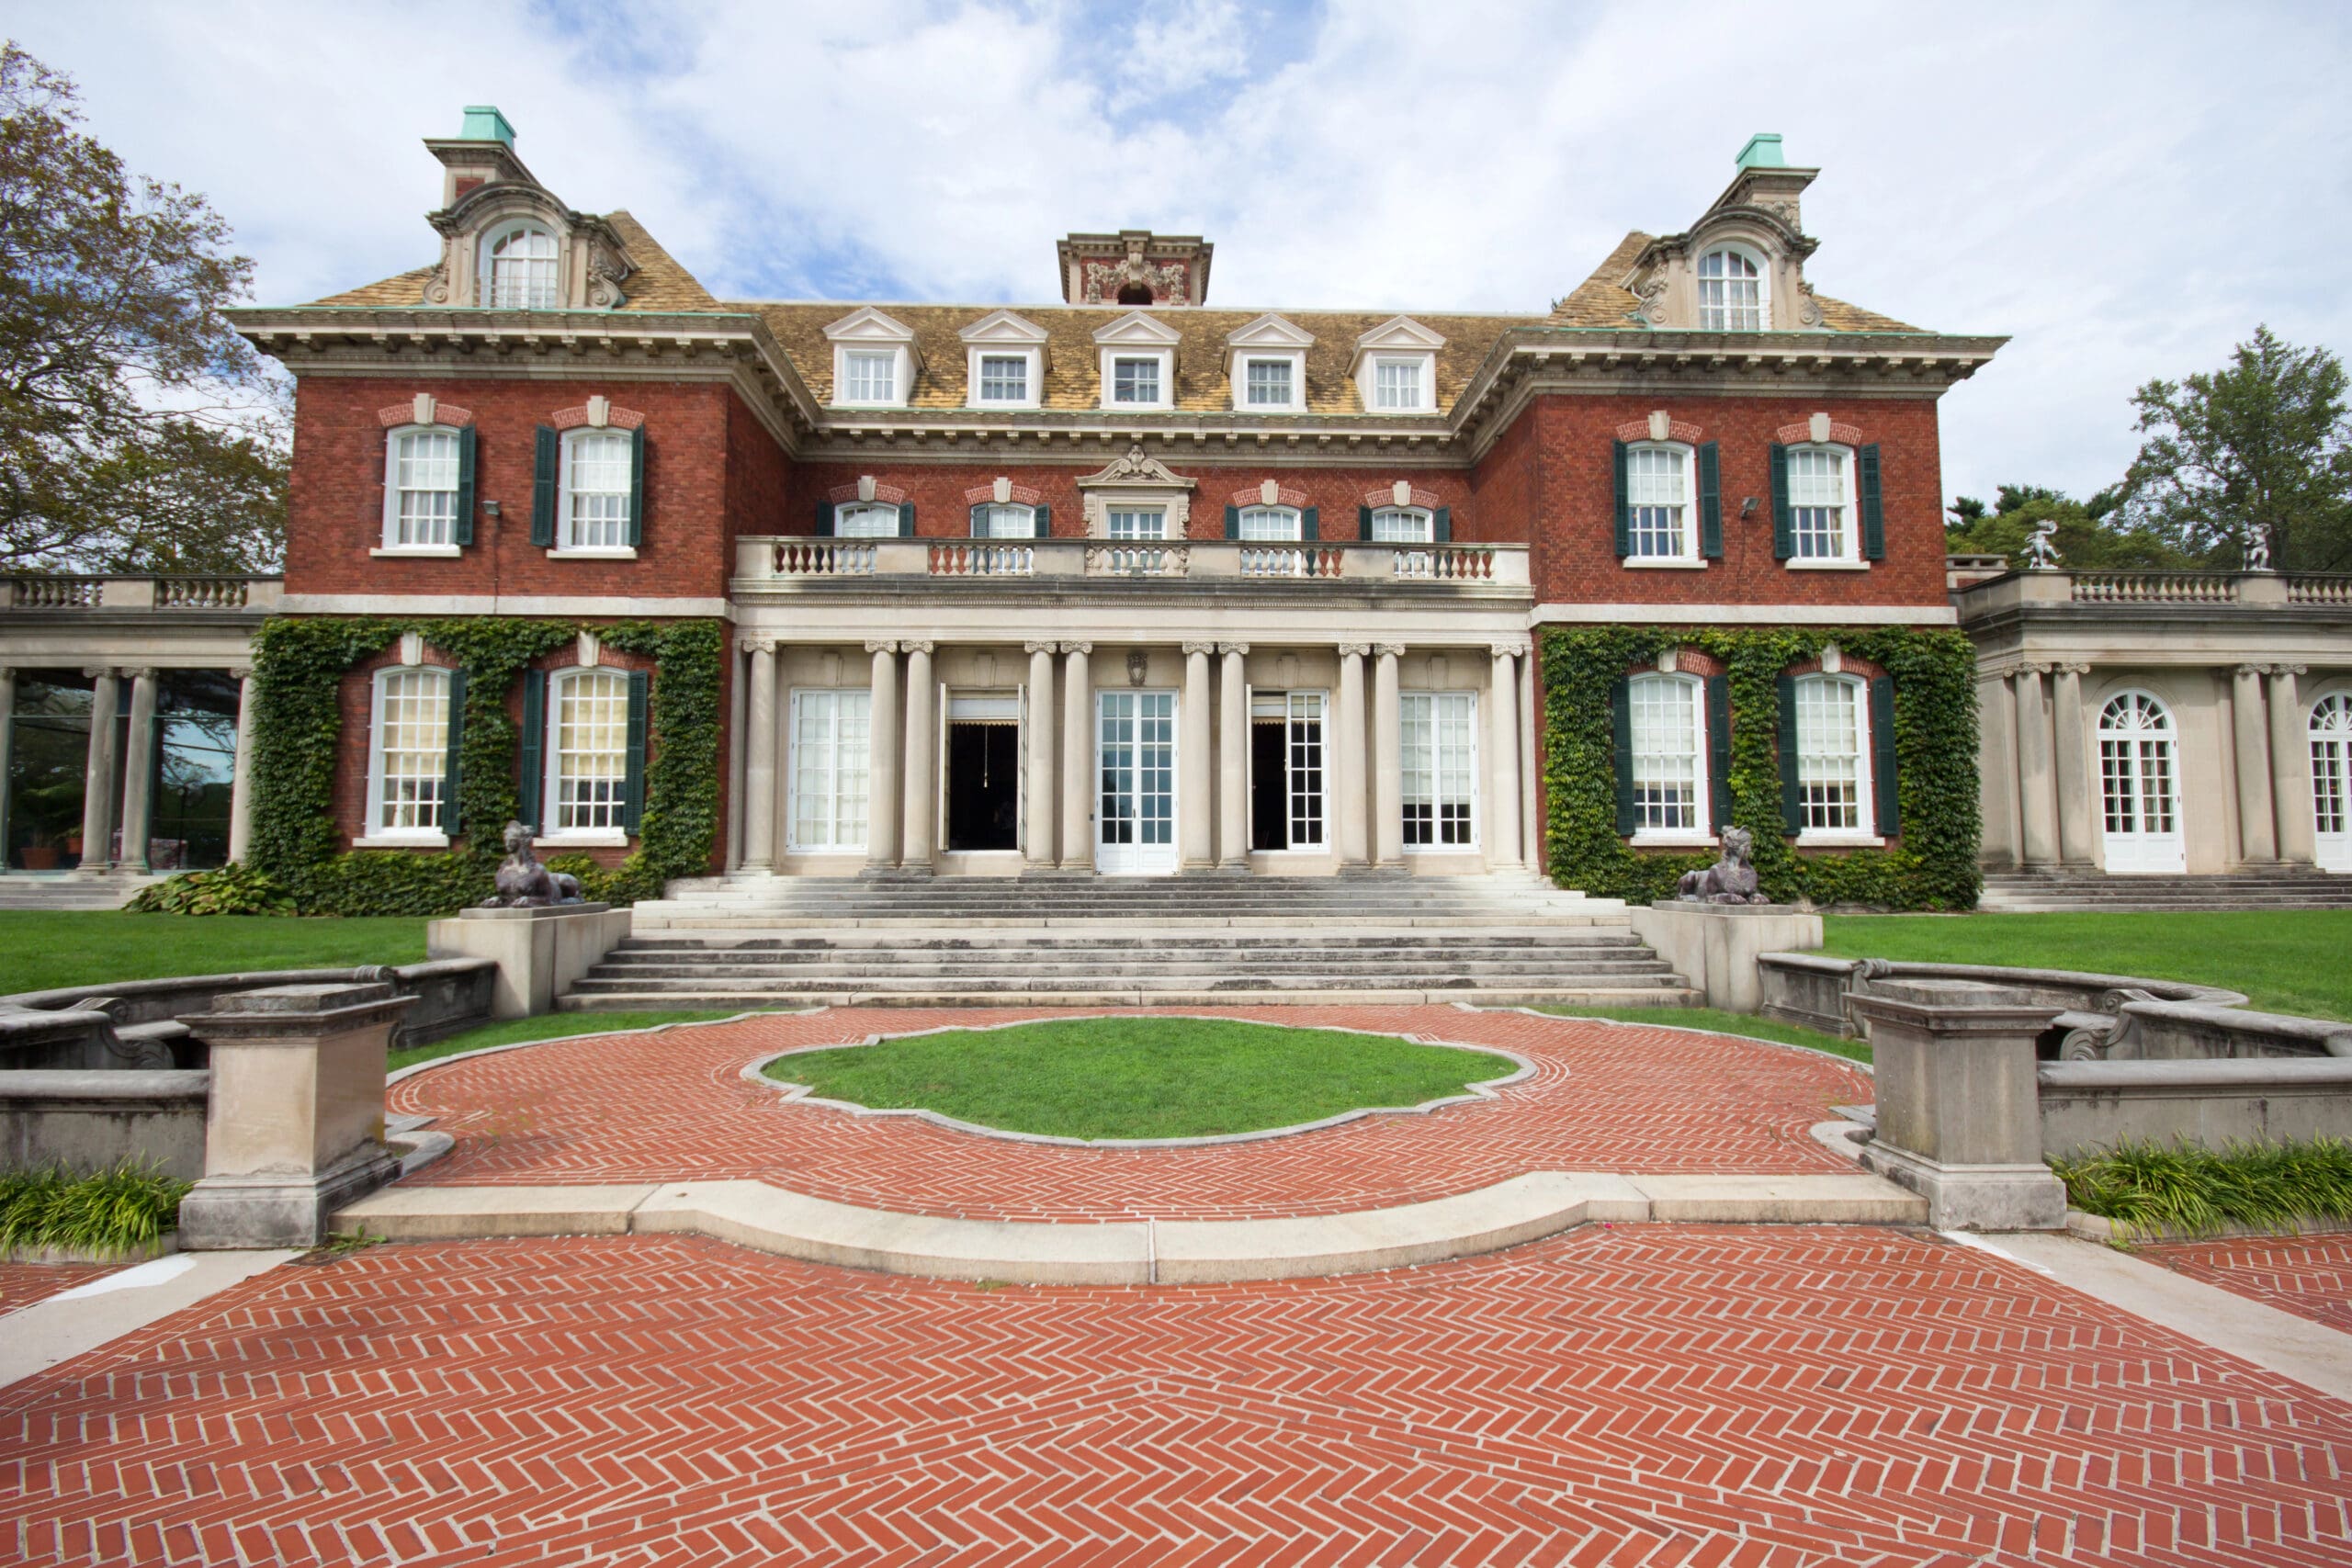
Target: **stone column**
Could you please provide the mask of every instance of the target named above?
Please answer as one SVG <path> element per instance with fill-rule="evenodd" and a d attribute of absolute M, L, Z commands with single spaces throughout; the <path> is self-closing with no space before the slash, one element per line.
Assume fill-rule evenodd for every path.
<path fill-rule="evenodd" d="M 897 653 L 899 644 L 894 640 L 873 640 L 865 644 L 872 659 L 871 684 L 867 871 L 880 871 L 895 866 L 899 859 L 899 784 L 901 737 L 899 732 Z"/>
<path fill-rule="evenodd" d="M 1487 725 L 1489 758 L 1487 773 L 1489 806 L 1486 856 L 1489 869 L 1516 868 L 1524 864 L 1520 840 L 1520 781 L 1517 658 L 1524 651 L 1523 644 L 1499 643 L 1492 644 Z"/>
<path fill-rule="evenodd" d="M 1178 804 L 1181 863 L 1184 870 L 1203 869 L 1213 863 L 1212 821 L 1214 804 L 1211 794 L 1209 657 L 1216 646 L 1208 642 L 1186 642 L 1182 646 L 1185 661 L 1180 718 L 1180 797 Z"/>
<path fill-rule="evenodd" d="M 1538 874 L 1548 874 L 1543 825 L 1540 818 L 1539 794 L 1541 748 L 1536 728 L 1536 695 L 1535 663 L 1532 647 L 1521 661 L 1519 706 L 1521 728 L 1520 768 L 1522 857 Z"/>
<path fill-rule="evenodd" d="M 1091 642 L 1078 641 L 1059 644 L 1064 658 L 1061 779 L 1061 826 L 1060 865 L 1066 871 L 1091 871 L 1093 863 L 1091 817 L 1095 786 L 1093 751 L 1093 697 L 1091 672 Z"/>
<path fill-rule="evenodd" d="M 228 851 L 229 861 L 243 863 L 250 852 L 253 822 L 251 792 L 252 729 L 254 715 L 254 677 L 251 669 L 237 669 L 231 671 L 240 682 L 239 701 L 235 722 Z M 5 767 L 5 757 L 0 757 L 0 767 Z"/>
<path fill-rule="evenodd" d="M 81 869 L 102 870 L 108 863 L 112 813 L 112 788 L 116 774 L 116 736 L 119 696 L 117 670 L 96 667 L 83 671 L 95 680 L 85 766 L 85 798 Z"/>
<path fill-rule="evenodd" d="M 909 871 L 932 871 L 938 795 L 937 729 L 933 664 L 933 642 L 918 640 L 902 643 L 907 659 L 903 834 L 903 863 Z"/>
<path fill-rule="evenodd" d="M 2029 866 L 2052 866 L 2058 859 L 2055 816 L 2052 731 L 2044 684 L 2048 666 L 2031 666 L 2019 670 L 2014 677 L 2018 711 L 2019 798 L 2024 841 L 2022 861 Z"/>
<path fill-rule="evenodd" d="M 133 682 L 126 753 L 122 833 L 122 863 L 128 870 L 143 874 L 151 870 L 149 855 L 155 757 L 157 692 L 155 669 L 144 668 L 132 671 Z"/>
<path fill-rule="evenodd" d="M 2010 871 L 2022 864 L 2021 835 L 2018 825 L 2020 776 L 2018 762 L 2015 684 L 2006 676 L 1980 677 L 1977 688 L 1981 725 L 1980 802 L 1984 863 L 1990 867 Z"/>
<path fill-rule="evenodd" d="M 2233 681 L 2233 749 L 2238 803 L 2241 862 L 2248 863 L 2274 863 L 2278 857 L 2273 823 L 2268 739 L 2264 713 L 2262 684 L 2267 667 L 2255 664 L 2237 665 Z"/>
<path fill-rule="evenodd" d="M 744 649 L 739 644 L 730 653 L 729 704 L 727 732 L 728 761 L 727 813 L 722 867 L 729 874 L 742 868 L 745 857 L 744 829 L 749 752 L 747 670 Z"/>
<path fill-rule="evenodd" d="M 2315 861 L 2315 828 L 2309 742 L 2309 718 L 2300 696 L 2298 680 L 2306 666 L 2279 665 L 2269 668 L 2268 726 L 2278 854 L 2281 861 L 2310 865 Z"/>
<path fill-rule="evenodd" d="M 750 654 L 750 675 L 745 731 L 738 739 L 744 751 L 745 793 L 741 863 L 744 870 L 763 873 L 774 872 L 777 807 L 777 648 L 773 639 L 748 639 L 741 645 Z"/>
<path fill-rule="evenodd" d="M 2092 788 L 2086 763 L 2088 741 L 2085 730 L 2081 694 L 2081 678 L 2090 667 L 2084 664 L 2061 664 L 2053 671 L 2053 774 L 2056 786 L 2058 838 L 2061 860 L 2067 866 L 2088 868 L 2096 863 Z"/>
<path fill-rule="evenodd" d="M 1369 644 L 1342 643 L 1337 647 L 1340 662 L 1336 728 L 1337 744 L 1333 773 L 1338 807 L 1338 848 L 1341 868 L 1361 868 L 1368 863 L 1367 812 L 1367 765 L 1364 713 L 1364 662 Z"/>
<path fill-rule="evenodd" d="M 1246 872 L 1251 836 L 1247 784 L 1247 772 L 1250 730 L 1245 662 L 1250 645 L 1240 643 L 1219 644 L 1220 668 L 1218 762 L 1218 861 L 1223 868 Z"/>
<path fill-rule="evenodd" d="M 1026 714 L 1031 728 L 1028 745 L 1025 810 L 1024 865 L 1031 870 L 1051 869 L 1057 860 L 1055 788 L 1057 767 L 1056 742 L 1054 661 L 1057 645 L 1051 641 L 1032 641 L 1023 645 L 1030 657 Z"/>
<path fill-rule="evenodd" d="M 1374 825 L 1371 833 L 1376 864 L 1391 867 L 1403 865 L 1401 796 L 1401 707 L 1399 687 L 1399 665 L 1404 648 L 1400 643 L 1374 644 L 1374 712 L 1370 767 L 1373 784 L 1371 809 Z"/>

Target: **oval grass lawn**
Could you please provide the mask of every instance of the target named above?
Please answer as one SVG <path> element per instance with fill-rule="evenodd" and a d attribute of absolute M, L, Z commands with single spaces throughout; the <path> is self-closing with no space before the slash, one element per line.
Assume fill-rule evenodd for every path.
<path fill-rule="evenodd" d="M 1493 1052 L 1419 1044 L 1393 1036 L 1169 1017 L 1053 1021 L 980 1031 L 963 1030 L 787 1055 L 764 1068 L 772 1079 L 809 1085 L 816 1095 L 875 1109 L 925 1109 L 963 1121 L 1010 1131 L 1088 1139 L 1144 1139 L 1227 1134 L 1298 1124 L 1358 1108 L 1402 1108 L 1463 1092 L 1466 1084 L 1509 1076 L 1519 1065 Z"/>

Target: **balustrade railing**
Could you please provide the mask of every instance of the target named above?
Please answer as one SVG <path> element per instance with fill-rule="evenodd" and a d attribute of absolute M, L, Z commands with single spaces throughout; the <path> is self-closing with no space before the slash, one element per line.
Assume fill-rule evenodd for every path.
<path fill-rule="evenodd" d="M 928 570 L 931 576 L 970 577 L 1029 576 L 1034 572 L 1035 550 L 1035 545 L 983 542 L 966 543 L 953 542 L 931 545 L 929 548 Z"/>
<path fill-rule="evenodd" d="M 2352 608 L 2352 576 L 2286 577 L 2286 595 L 2289 604 Z"/>
<path fill-rule="evenodd" d="M 934 578 L 974 579 L 1187 579 L 1262 582 L 1349 581 L 1365 583 L 1524 589 L 1529 582 L 1527 551 L 1523 547 L 1207 540 L 1171 540 L 895 538 L 876 540 L 754 536 L 739 541 L 738 581 Z"/>
<path fill-rule="evenodd" d="M 1495 580 L 1496 552 L 1492 549 L 1444 546 L 1424 550 L 1398 549 L 1392 558 L 1393 576 L 1403 579 L 1446 581 L 1491 581 Z"/>
<path fill-rule="evenodd" d="M 873 575 L 877 547 L 872 543 L 815 539 L 786 539 L 776 541 L 774 552 L 774 574 L 786 577 L 832 577 Z"/>
<path fill-rule="evenodd" d="M 2072 598 L 2075 603 L 2112 604 L 2222 604 L 2236 602 L 2239 597 L 2237 578 L 2226 574 L 2194 572 L 2075 572 L 2072 578 Z"/>
<path fill-rule="evenodd" d="M 1148 543 L 1089 545 L 1083 553 L 1086 574 L 1122 577 L 1183 577 L 1189 573 L 1191 552 L 1190 546 Z"/>
<path fill-rule="evenodd" d="M 279 604 L 283 581 L 274 577 L 203 576 L 110 576 L 90 573 L 22 575 L 0 580 L 0 610 L 105 610 L 109 612 L 175 611 L 270 611 Z"/>
<path fill-rule="evenodd" d="M 157 579 L 155 602 L 158 607 L 175 608 L 244 608 L 249 603 L 250 582 L 243 578 Z"/>
<path fill-rule="evenodd" d="M 104 601 L 104 579 L 96 577 L 62 576 L 14 579 L 11 583 L 10 605 L 19 608 L 86 608 L 99 606 Z"/>
<path fill-rule="evenodd" d="M 1344 552 L 1339 548 L 1315 546 L 1245 544 L 1238 548 L 1238 575 L 1247 578 L 1285 577 L 1317 579 L 1339 578 L 1344 571 Z"/>

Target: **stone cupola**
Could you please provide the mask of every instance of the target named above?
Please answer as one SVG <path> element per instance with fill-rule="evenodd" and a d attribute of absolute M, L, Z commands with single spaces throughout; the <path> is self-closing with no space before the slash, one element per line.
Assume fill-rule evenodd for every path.
<path fill-rule="evenodd" d="M 1071 233 L 1057 243 L 1057 258 L 1063 280 L 1063 296 L 1067 303 L 1138 306 L 1199 306 L 1205 302 L 1214 245 L 1197 235 L 1161 236 L 1147 230 L 1129 230 L 1113 233 Z"/>

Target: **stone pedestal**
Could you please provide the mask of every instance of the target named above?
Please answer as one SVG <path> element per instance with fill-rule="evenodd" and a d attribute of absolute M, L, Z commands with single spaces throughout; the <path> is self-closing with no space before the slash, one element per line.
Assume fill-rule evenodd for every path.
<path fill-rule="evenodd" d="M 2044 1163 L 2038 1100 L 2036 1042 L 2059 1010 L 2030 1002 L 2022 992 L 1967 981 L 1906 980 L 1880 982 L 1880 993 L 1850 999 L 1872 1042 L 1877 1097 L 1875 1138 L 1861 1150 L 1865 1167 L 1920 1193 L 1928 1200 L 1930 1224 L 1938 1227 L 1993 1230 L 2058 1228 L 2065 1220 L 2065 1190 Z"/>
<path fill-rule="evenodd" d="M 1679 900 L 1660 900 L 1648 907 L 1628 909 L 1635 932 L 1694 988 L 1703 991 L 1706 1007 L 1746 1013 L 1759 1012 L 1764 997 L 1757 962 L 1762 953 L 1817 950 L 1825 940 L 1821 916 L 1781 905 L 1750 906 L 1711 905 Z"/>
<path fill-rule="evenodd" d="M 383 1143 L 386 1061 L 390 1032 L 413 1001 L 377 983 L 292 985 L 220 996 L 211 1012 L 181 1019 L 210 1049 L 210 1093 L 206 1120 L 204 1176 L 181 1203 L 178 1245 L 189 1250 L 312 1247 L 324 1240 L 330 1215 L 397 1176 L 400 1158 Z"/>
<path fill-rule="evenodd" d="M 598 902 L 526 908 L 469 909 L 455 917 L 428 922 L 428 955 L 433 958 L 487 957 L 498 963 L 499 971 L 492 999 L 491 1015 L 498 1019 L 535 1016 L 553 1010 L 554 1002 L 630 931 L 630 913 Z"/>

